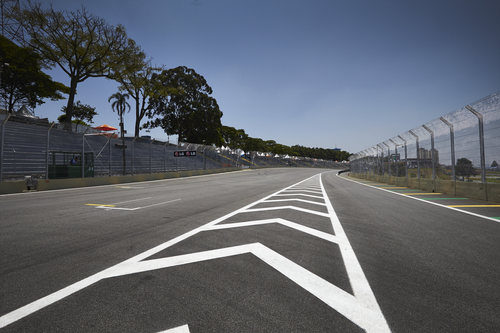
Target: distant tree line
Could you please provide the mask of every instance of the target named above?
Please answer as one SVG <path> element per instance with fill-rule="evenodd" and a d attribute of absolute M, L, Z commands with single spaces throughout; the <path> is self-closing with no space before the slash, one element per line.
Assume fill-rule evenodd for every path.
<path fill-rule="evenodd" d="M 243 129 L 237 129 L 233 127 L 226 126 L 222 126 L 222 133 L 224 145 L 232 149 L 240 149 L 246 152 L 254 151 L 263 152 L 268 152 L 274 154 L 307 157 L 327 160 L 342 161 L 347 160 L 350 155 L 348 152 L 336 149 L 314 148 L 306 147 L 298 145 L 290 146 L 280 144 L 273 140 L 265 140 L 248 136 Z"/>
<path fill-rule="evenodd" d="M 44 7 L 39 3 L 28 1 L 23 9 L 14 2 L 6 12 L 17 24 L 10 27 L 0 39 L 0 98 L 6 102 L 8 112 L 13 112 L 16 105 L 27 105 L 33 108 L 42 103 L 44 98 L 64 99 L 67 94 L 67 103 L 62 109 L 63 115 L 58 119 L 68 131 L 72 131 L 72 123 L 83 124 L 91 123 L 97 113 L 92 106 L 75 101 L 79 84 L 91 78 L 102 77 L 119 82 L 118 92 L 113 93 L 108 100 L 112 105 L 112 110 L 119 114 L 122 138 L 124 133 L 123 114 L 128 110 L 133 110 L 135 117 L 134 136 L 138 138 L 141 129 L 161 128 L 169 135 L 177 135 L 179 141 L 229 147 L 247 152 L 256 151 L 333 160 L 346 160 L 350 153 L 338 150 L 285 145 L 248 136 L 245 131 L 222 125 L 221 121 L 222 113 L 215 98 L 211 96 L 213 92 L 204 77 L 191 68 L 180 66 L 170 69 L 152 64 L 151 60 L 136 42 L 127 36 L 124 26 L 111 26 L 105 20 L 90 13 L 84 8 L 74 11 L 55 10 L 52 6 Z M 68 85 L 53 81 L 41 68 L 59 67 L 68 77 Z M 128 104 L 127 99 L 131 99 L 132 103 Z"/>

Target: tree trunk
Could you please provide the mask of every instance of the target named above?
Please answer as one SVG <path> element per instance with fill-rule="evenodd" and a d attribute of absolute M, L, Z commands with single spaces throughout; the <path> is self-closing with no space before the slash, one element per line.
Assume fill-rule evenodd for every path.
<path fill-rule="evenodd" d="M 77 79 L 75 77 L 71 77 L 70 89 L 69 94 L 66 110 L 66 118 L 64 126 L 64 129 L 70 132 L 72 132 L 72 120 L 73 110 L 74 98 L 76 94 L 77 83 Z"/>

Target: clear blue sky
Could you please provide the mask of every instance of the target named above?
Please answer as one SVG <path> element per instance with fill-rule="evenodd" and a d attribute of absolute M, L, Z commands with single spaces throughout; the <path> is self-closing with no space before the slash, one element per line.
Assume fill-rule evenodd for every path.
<path fill-rule="evenodd" d="M 315 0 L 251 1 L 227 0 L 98 0 L 58 0 L 52 2 L 56 9 L 76 9 L 84 5 L 89 11 L 113 24 L 124 24 L 129 36 L 137 41 L 156 64 L 171 67 L 182 65 L 192 67 L 207 79 L 223 112 L 222 124 L 244 129 L 249 135 L 290 145 L 298 144 L 331 148 L 337 146 L 353 153 L 500 90 L 500 0 L 402 1 Z M 97 108 L 96 124 L 118 125 L 118 121 L 106 99 L 116 91 L 117 84 L 103 78 L 91 78 L 79 86 L 76 98 Z M 38 116 L 55 120 L 65 102 L 47 102 L 35 110 Z M 59 71 L 55 70 L 50 73 L 59 81 L 69 84 L 69 79 Z M 126 119 L 126 129 L 133 134 L 134 117 L 131 112 Z M 158 139 L 167 139 L 160 129 L 150 133 Z"/>

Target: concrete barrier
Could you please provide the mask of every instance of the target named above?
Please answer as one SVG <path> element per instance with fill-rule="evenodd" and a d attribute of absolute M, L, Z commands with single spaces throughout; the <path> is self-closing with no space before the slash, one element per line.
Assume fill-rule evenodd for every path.
<path fill-rule="evenodd" d="M 379 175 L 360 173 L 352 173 L 351 171 L 350 175 L 357 178 L 370 180 L 382 183 L 392 184 L 398 186 L 406 186 L 410 188 L 419 189 L 426 192 L 434 192 L 445 193 L 452 196 L 460 197 L 464 197 L 481 200 L 494 202 L 496 203 L 500 202 L 500 184 L 496 183 L 490 183 L 484 184 L 482 183 L 444 180 L 437 179 L 434 181 L 428 178 L 420 178 L 422 179 L 412 178 L 406 179 L 406 177 L 392 177 Z"/>
<path fill-rule="evenodd" d="M 144 181 L 167 179 L 212 174 L 242 170 L 238 168 L 224 168 L 220 169 L 175 171 L 162 173 L 144 174 L 117 176 L 102 177 L 82 178 L 78 178 L 39 180 L 37 189 L 38 191 L 82 187 L 130 183 Z M 28 190 L 24 181 L 8 181 L 0 183 L 0 194 L 21 193 Z"/>

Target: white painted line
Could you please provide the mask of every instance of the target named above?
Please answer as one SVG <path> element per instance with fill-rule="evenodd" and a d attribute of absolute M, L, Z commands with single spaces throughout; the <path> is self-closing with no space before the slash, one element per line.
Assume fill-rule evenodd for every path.
<path fill-rule="evenodd" d="M 317 186 L 301 187 L 303 186 L 299 187 L 295 187 L 292 189 L 299 190 L 306 190 L 321 191 L 321 188 L 318 186 Z"/>
<path fill-rule="evenodd" d="M 320 191 L 303 190 L 302 190 L 290 189 L 285 191 L 288 193 L 291 192 L 300 192 L 307 193 L 318 194 L 322 194 L 322 192 Z"/>
<path fill-rule="evenodd" d="M 95 208 L 109 210 L 117 210 L 130 211 L 134 211 L 142 209 L 151 207 L 165 204 L 173 202 L 179 201 L 182 199 L 178 198 L 180 199 L 176 199 L 164 202 L 157 203 L 145 206 L 139 207 L 130 208 L 124 207 L 110 207 L 106 205 L 99 206 L 95 206 Z"/>
<path fill-rule="evenodd" d="M 0 319 L 0 329 L 27 316 L 60 300 L 105 278 L 109 277 L 109 272 L 123 265 L 134 262 L 138 262 L 188 238 L 202 231 L 205 227 L 214 225 L 231 217 L 238 214 L 246 209 L 255 205 L 265 200 L 282 191 L 282 189 L 266 197 L 256 201 L 190 231 L 161 244 L 113 266 L 79 281 L 19 308 L 1 316 Z M 316 176 L 312 176 L 284 189 L 287 189 L 298 184 L 302 183 Z"/>
<path fill-rule="evenodd" d="M 177 199 L 171 200 L 163 202 L 152 204 L 146 206 L 138 207 L 134 208 L 134 210 L 137 210 L 151 207 L 165 204 L 174 202 L 182 200 L 179 198 Z"/>
<path fill-rule="evenodd" d="M 159 333 L 190 333 L 190 331 L 188 325 L 186 325 L 188 324 L 173 328 L 164 331 L 156 332 Z"/>
<path fill-rule="evenodd" d="M 364 303 L 366 307 L 370 309 L 378 315 L 373 319 L 372 326 L 365 328 L 367 331 L 374 332 L 391 332 L 383 315 L 375 297 L 353 250 L 341 224 L 333 208 L 320 176 L 320 182 L 332 225 L 336 236 L 343 241 L 339 245 L 344 262 L 344 263 L 354 294 L 358 300 Z"/>
<path fill-rule="evenodd" d="M 242 212 L 243 213 L 257 212 L 266 211 L 279 210 L 290 209 L 307 213 L 325 217 L 330 217 L 328 213 L 325 213 L 312 210 L 294 206 L 282 206 L 272 207 L 258 208 L 248 209 Z"/>
<path fill-rule="evenodd" d="M 248 244 L 218 249 L 199 252 L 175 256 L 132 263 L 116 268 L 111 276 L 115 277 L 160 269 L 203 261 L 239 255 L 247 253 L 251 253 L 318 298 L 332 308 L 359 326 L 369 331 L 385 332 L 384 327 L 380 326 L 375 327 L 374 323 L 378 323 L 380 314 L 375 310 L 368 308 L 355 297 L 276 252 L 259 243 Z"/>
<path fill-rule="evenodd" d="M 477 217 L 482 218 L 493 221 L 499 223 L 500 223 L 500 220 L 490 217 L 471 212 L 453 207 L 451 207 L 434 202 L 429 201 L 415 197 L 403 194 L 385 189 L 370 185 L 350 179 L 347 178 L 343 176 L 337 175 L 339 178 L 362 185 L 391 193 L 392 194 L 399 195 L 404 197 L 434 205 L 452 210 L 471 215 Z"/>
<path fill-rule="evenodd" d="M 237 214 L 252 211 L 251 207 L 263 202 L 295 185 L 288 187 L 199 227 L 100 272 L 0 317 L 0 329 L 22 318 L 101 280 L 106 278 L 158 269 L 247 253 L 253 254 L 340 313 L 368 332 L 389 332 L 389 329 L 365 277 L 329 200 L 321 180 L 321 176 L 314 176 L 296 184 L 299 184 L 311 179 L 319 179 L 320 185 L 329 214 L 321 214 L 329 217 L 336 235 L 335 236 L 282 219 L 271 219 L 278 223 L 339 244 L 351 285 L 354 292 L 354 296 L 348 293 L 259 243 L 255 243 L 164 258 L 141 261 L 177 243 L 203 231 L 237 227 L 270 223 L 270 220 L 235 223 L 221 225 L 217 224 Z M 320 214 L 316 211 L 303 209 L 292 206 L 286 207 L 314 214 Z M 261 208 L 254 211 L 262 211 Z"/>
<path fill-rule="evenodd" d="M 121 204 L 132 202 L 145 200 L 153 198 L 151 197 L 145 197 L 147 198 L 142 198 L 130 200 L 120 202 L 112 203 L 112 205 L 116 205 Z"/>
<path fill-rule="evenodd" d="M 302 208 L 303 207 L 289 206 L 279 206 L 275 207 L 255 208 L 253 208 L 247 209 L 241 213 L 265 212 L 266 211 L 272 210 L 291 209 L 306 213 L 311 214 L 317 215 L 325 217 L 329 217 L 331 216 L 326 213 L 320 212 L 314 210 Z"/>
<path fill-rule="evenodd" d="M 327 206 L 323 203 L 307 200 L 294 198 L 290 198 L 292 199 L 281 199 L 267 200 L 263 203 L 274 202 L 285 202 L 292 201 L 303 202 L 305 203 L 318 205 L 323 206 Z"/>
<path fill-rule="evenodd" d="M 219 224 L 206 228 L 205 230 L 217 230 L 234 228 L 252 226 L 268 224 L 275 223 L 283 225 L 308 234 L 322 239 L 334 243 L 338 243 L 339 239 L 335 236 L 303 225 L 283 219 L 279 218 L 274 218 L 276 219 L 271 219 L 251 221 L 239 222 L 235 223 Z"/>
<path fill-rule="evenodd" d="M 308 194 L 303 194 L 298 193 L 294 194 L 277 194 L 274 196 L 301 196 L 315 198 L 319 199 L 323 199 L 323 197 L 321 196 L 316 196 Z"/>

